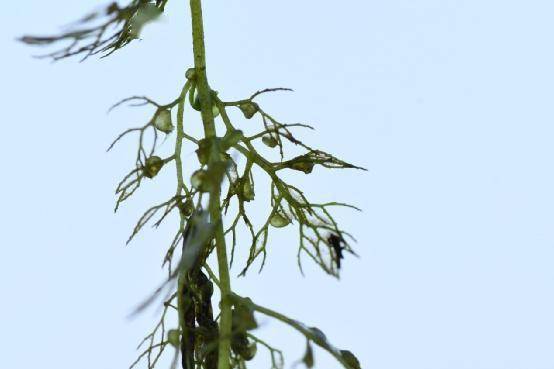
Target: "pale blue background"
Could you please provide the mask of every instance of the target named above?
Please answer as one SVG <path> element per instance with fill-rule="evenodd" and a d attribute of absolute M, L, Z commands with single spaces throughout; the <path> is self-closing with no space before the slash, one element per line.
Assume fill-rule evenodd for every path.
<path fill-rule="evenodd" d="M 205 4 L 209 78 L 226 99 L 242 98 L 259 88 L 284 85 L 295 88 L 296 93 L 265 98 L 264 105 L 284 120 L 313 122 L 319 130 L 303 138 L 370 169 L 368 173 L 315 171 L 313 176 L 292 178 L 316 199 L 339 199 L 360 205 L 365 213 L 340 212 L 340 220 L 358 236 L 359 259 L 346 259 L 344 276 L 339 283 L 308 267 L 307 278 L 301 279 L 295 264 L 296 237 L 286 231 L 276 233 L 266 272 L 233 282 L 240 292 L 322 329 L 337 346 L 348 347 L 358 355 L 365 369 L 554 368 L 554 249 L 553 102 L 554 94 L 552 1 L 441 0 L 333 1 L 206 0 Z M 123 244 L 139 212 L 173 191 L 172 172 L 146 188 L 116 216 L 112 212 L 114 184 L 132 163 L 133 141 L 128 140 L 110 155 L 103 152 L 116 132 L 145 120 L 149 112 L 125 109 L 106 117 L 105 109 L 116 100 L 129 95 L 146 94 L 163 102 L 176 96 L 183 81 L 183 69 L 191 64 L 190 29 L 185 0 L 170 0 L 169 17 L 145 30 L 144 39 L 104 61 L 50 63 L 29 58 L 36 51 L 13 42 L 20 34 L 52 32 L 101 3 L 93 1 L 29 0 L 4 3 L 0 23 L 2 143 L 0 147 L 1 167 L 0 342 L 1 368 L 125 369 L 135 356 L 134 347 L 152 322 L 154 311 L 130 322 L 126 314 L 163 278 L 158 266 L 174 224 L 145 234 L 128 249 Z M 303 342 L 297 334 L 263 318 L 262 333 L 288 352 L 287 368 L 302 355 Z M 338 367 L 327 355 L 317 351 L 318 369 Z"/>

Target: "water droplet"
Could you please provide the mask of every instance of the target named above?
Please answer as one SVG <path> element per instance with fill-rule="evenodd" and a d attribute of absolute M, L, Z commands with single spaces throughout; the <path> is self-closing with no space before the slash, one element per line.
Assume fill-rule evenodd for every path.
<path fill-rule="evenodd" d="M 193 202 L 190 198 L 185 201 L 184 202 L 182 198 L 178 200 L 177 205 L 180 211 L 183 216 L 188 217 L 192 214 L 194 210 L 194 206 Z"/>
<path fill-rule="evenodd" d="M 153 123 L 155 128 L 162 132 L 168 134 L 172 132 L 174 128 L 172 121 L 171 114 L 170 110 L 164 109 L 162 109 L 157 112 L 154 118 L 154 122 Z"/>
<path fill-rule="evenodd" d="M 285 216 L 277 212 L 270 218 L 270 223 L 273 227 L 280 228 L 284 227 L 290 224 L 290 220 Z"/>
<path fill-rule="evenodd" d="M 200 111 L 201 111 L 201 106 L 200 99 L 198 94 L 196 94 L 194 98 L 194 100 L 192 106 L 195 110 Z M 220 113 L 218 108 L 217 105 L 213 104 L 212 107 L 212 114 L 214 118 L 218 116 Z"/>
<path fill-rule="evenodd" d="M 313 333 L 316 338 L 316 340 L 318 340 L 321 342 L 326 342 L 327 340 L 326 336 L 319 328 L 315 327 L 309 327 L 310 331 Z"/>
<path fill-rule="evenodd" d="M 257 104 L 253 102 L 249 101 L 248 102 L 242 103 L 239 107 L 246 119 L 250 119 L 251 118 L 258 112 L 259 108 Z"/>
<path fill-rule="evenodd" d="M 208 192 L 208 172 L 205 170 L 200 169 L 195 172 L 194 172 L 191 178 L 191 182 L 192 186 L 201 192 Z"/>
<path fill-rule="evenodd" d="M 306 157 L 297 157 L 299 158 L 292 159 L 289 163 L 289 168 L 294 170 L 301 171 L 307 174 L 311 173 L 313 171 L 314 165 L 313 161 Z"/>
<path fill-rule="evenodd" d="M 212 114 L 214 118 L 218 116 L 220 114 L 219 109 L 217 106 L 217 105 L 214 104 L 212 107 Z"/>
<path fill-rule="evenodd" d="M 180 331 L 177 329 L 172 329 L 168 331 L 167 337 L 168 341 L 171 345 L 175 347 L 179 347 L 180 343 Z"/>
<path fill-rule="evenodd" d="M 160 157 L 156 156 L 152 156 L 148 158 L 147 157 L 145 164 L 143 168 L 143 172 L 146 177 L 151 178 L 155 177 L 159 172 L 163 166 L 164 164 L 163 160 Z"/>
<path fill-rule="evenodd" d="M 340 353 L 344 361 L 353 369 L 361 369 L 361 366 L 359 361 L 355 355 L 351 352 L 348 350 L 340 350 Z"/>
<path fill-rule="evenodd" d="M 222 140 L 222 147 L 225 151 L 229 149 L 231 147 L 235 145 L 243 139 L 243 132 L 240 130 L 228 130 Z"/>
<path fill-rule="evenodd" d="M 248 179 L 246 179 L 243 184 L 243 190 L 242 192 L 244 200 L 248 202 L 254 200 L 255 196 L 255 194 L 254 189 L 250 180 Z"/>
<path fill-rule="evenodd" d="M 278 144 L 278 142 L 274 137 L 270 136 L 265 136 L 263 137 L 262 138 L 262 142 L 267 146 L 271 148 L 273 148 L 277 146 Z"/>
<path fill-rule="evenodd" d="M 192 80 L 196 78 L 196 72 L 195 68 L 190 68 L 186 71 L 185 76 L 186 78 L 190 80 Z"/>

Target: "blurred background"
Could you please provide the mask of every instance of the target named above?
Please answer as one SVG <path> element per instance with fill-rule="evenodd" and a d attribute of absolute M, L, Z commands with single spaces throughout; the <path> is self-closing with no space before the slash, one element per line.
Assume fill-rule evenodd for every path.
<path fill-rule="evenodd" d="M 401 0 L 377 1 L 302 1 L 206 0 L 204 6 L 209 80 L 224 100 L 241 99 L 264 87 L 292 87 L 296 92 L 264 96 L 261 105 L 283 121 L 312 123 L 318 130 L 298 133 L 306 142 L 367 168 L 369 172 L 315 170 L 313 174 L 288 176 L 315 201 L 338 200 L 358 205 L 364 212 L 337 211 L 337 219 L 359 239 L 355 247 L 361 258 L 347 257 L 340 282 L 326 276 L 306 259 L 304 278 L 296 266 L 297 236 L 293 227 L 272 232 L 267 267 L 232 282 L 237 292 L 324 331 L 334 345 L 356 352 L 364 369 L 553 368 L 554 323 L 553 144 L 554 55 L 552 48 L 552 1 Z M 163 280 L 161 261 L 175 229 L 175 218 L 157 230 L 146 229 L 129 247 L 124 244 L 138 217 L 151 205 L 171 196 L 174 190 L 172 170 L 144 186 L 115 216 L 113 212 L 115 186 L 134 162 L 136 139 L 126 139 L 111 153 L 104 152 L 113 138 L 126 128 L 144 124 L 153 112 L 148 109 L 121 109 L 107 116 L 106 109 L 121 98 L 144 94 L 164 104 L 178 96 L 186 70 L 192 63 L 188 2 L 171 0 L 163 19 L 146 27 L 141 40 L 102 60 L 51 62 L 30 57 L 48 51 L 21 45 L 14 40 L 24 34 L 50 34 L 106 3 L 89 0 L 27 0 L 4 3 L 0 22 L 2 135 L 1 146 L 0 319 L 2 368 L 125 369 L 136 357 L 135 347 L 156 321 L 156 308 L 132 320 L 127 315 Z M 260 334 L 285 351 L 288 369 L 303 356 L 305 342 L 297 333 L 274 321 L 260 317 Z M 266 216 L 265 189 L 258 189 L 259 202 L 251 209 L 254 218 Z M 339 367 L 326 353 L 316 350 L 316 368 Z M 233 276 L 242 270 L 246 243 L 239 244 Z M 258 131 L 262 122 L 235 120 L 240 129 Z M 190 132 L 198 132 L 199 120 L 189 112 L 185 118 Z M 262 349 L 254 364 L 258 369 L 271 366 Z M 191 166 L 196 157 L 190 145 L 182 150 Z M 171 148 L 171 136 L 162 147 Z"/>

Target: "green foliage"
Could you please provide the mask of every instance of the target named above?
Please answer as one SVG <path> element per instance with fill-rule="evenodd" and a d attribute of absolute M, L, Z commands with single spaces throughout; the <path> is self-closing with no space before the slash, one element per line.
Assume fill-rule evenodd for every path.
<path fill-rule="evenodd" d="M 302 360 L 306 367 L 310 369 L 313 368 L 314 364 L 314 357 L 312 345 L 311 345 L 309 340 L 308 339 L 307 344 L 306 351 Z"/>
<path fill-rule="evenodd" d="M 62 59 L 78 55 L 84 60 L 91 56 L 100 54 L 104 57 L 109 55 L 130 43 L 139 36 L 142 29 L 146 24 L 156 19 L 164 10 L 168 0 L 151 1 L 147 0 L 134 0 L 128 5 L 122 8 L 114 1 L 101 11 L 90 13 L 77 22 L 78 26 L 70 31 L 54 36 L 25 36 L 20 39 L 24 43 L 41 46 L 54 44 L 64 40 L 69 44 L 58 50 L 39 57 L 50 58 L 56 61 Z"/>
<path fill-rule="evenodd" d="M 308 342 L 302 362 L 311 369 L 315 362 L 313 344 L 325 350 L 347 369 L 360 369 L 360 363 L 350 351 L 336 349 L 321 330 L 306 325 L 237 295 L 230 287 L 229 268 L 234 260 L 239 226 L 246 228 L 250 237 L 247 256 L 240 275 L 245 275 L 257 260 L 261 271 L 266 261 L 271 228 L 297 227 L 298 233 L 297 263 L 302 271 L 302 256 L 306 255 L 327 273 L 338 278 L 344 254 L 354 254 L 351 244 L 352 236 L 339 226 L 332 214 L 334 207 L 358 208 L 339 202 L 317 203 L 309 200 L 303 190 L 287 182 L 282 174 L 289 170 L 312 175 L 317 167 L 336 169 L 363 169 L 304 143 L 292 132 L 297 129 L 314 129 L 306 124 L 281 122 L 265 110 L 256 99 L 262 94 L 291 90 L 287 88 L 271 88 L 261 90 L 244 99 L 229 101 L 220 98 L 218 93 L 210 88 L 205 73 L 203 34 L 200 1 L 191 0 L 195 66 L 186 70 L 183 88 L 173 101 L 163 104 L 143 96 L 134 96 L 118 102 L 110 110 L 124 104 L 153 107 L 154 112 L 144 125 L 124 130 L 109 147 L 108 152 L 122 139 L 130 134 L 138 134 L 135 162 L 116 188 L 116 210 L 137 191 L 145 178 L 155 181 L 158 174 L 172 163 L 176 174 L 176 185 L 165 201 L 146 210 L 136 224 L 127 242 L 131 242 L 148 223 L 157 227 L 173 213 L 179 217 L 179 226 L 165 254 L 162 265 L 167 268 L 168 278 L 136 311 L 141 310 L 158 299 L 162 292 L 167 291 L 160 318 L 154 328 L 139 345 L 141 352 L 131 368 L 144 361 L 149 369 L 154 368 L 165 351 L 173 348 L 173 367 L 177 366 L 180 355 L 182 368 L 227 369 L 232 368 L 243 369 L 262 347 L 269 353 L 272 369 L 281 369 L 284 365 L 283 353 L 256 336 L 257 314 L 262 314 L 283 322 L 303 335 Z M 109 55 L 137 38 L 145 25 L 159 17 L 168 1 L 133 0 L 126 8 L 113 3 L 100 12 L 91 14 L 81 20 L 77 29 L 54 37 L 23 37 L 21 41 L 36 45 L 49 45 L 61 41 L 70 41 L 69 45 L 46 56 L 57 60 L 77 55 L 85 58 L 96 54 Z M 270 180 L 270 198 L 265 215 L 254 226 L 244 204 L 256 200 L 256 179 L 254 167 Z M 184 131 L 185 109 L 188 105 L 191 109 L 189 115 L 201 112 L 205 135 L 197 138 Z M 234 109 L 240 111 L 245 119 L 259 121 L 260 131 L 252 136 L 245 135 L 227 113 Z M 193 147 L 196 153 L 196 169 L 190 178 L 184 178 L 182 148 L 185 143 Z M 168 157 L 159 156 L 158 138 L 161 133 L 174 139 L 174 153 Z M 279 150 L 280 160 L 273 162 L 264 157 L 259 150 L 260 144 Z M 214 318 L 212 300 L 214 285 L 220 289 L 220 316 Z M 212 271 L 206 260 L 214 252 L 218 257 L 219 277 Z M 168 330 L 165 325 L 170 321 L 169 310 L 178 314 L 178 326 Z M 288 159 L 286 153 L 290 147 L 301 148 L 305 153 Z M 224 133 L 217 135 L 214 119 L 224 127 Z M 228 251 L 226 238 L 231 243 Z M 227 194 L 220 198 L 223 189 Z"/>

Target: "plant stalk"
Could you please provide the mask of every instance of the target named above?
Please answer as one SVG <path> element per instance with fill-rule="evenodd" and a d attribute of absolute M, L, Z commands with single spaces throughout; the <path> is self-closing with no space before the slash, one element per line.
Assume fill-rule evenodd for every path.
<path fill-rule="evenodd" d="M 215 239 L 219 273 L 219 283 L 221 295 L 220 307 L 221 311 L 219 330 L 219 338 L 218 369 L 230 369 L 230 342 L 232 323 L 231 301 L 229 297 L 231 292 L 229 268 L 222 219 L 220 199 L 221 195 L 221 185 L 218 181 L 210 192 L 209 205 L 209 210 L 211 221 L 215 226 Z M 206 72 L 206 59 L 201 0 L 190 0 L 195 74 L 197 92 L 201 107 L 201 115 L 204 128 L 205 138 L 212 139 L 216 137 L 215 123 L 212 111 L 213 102 L 211 89 L 208 83 Z M 221 159 L 218 147 L 214 143 L 211 150 L 208 165 L 208 170 L 219 167 Z"/>

